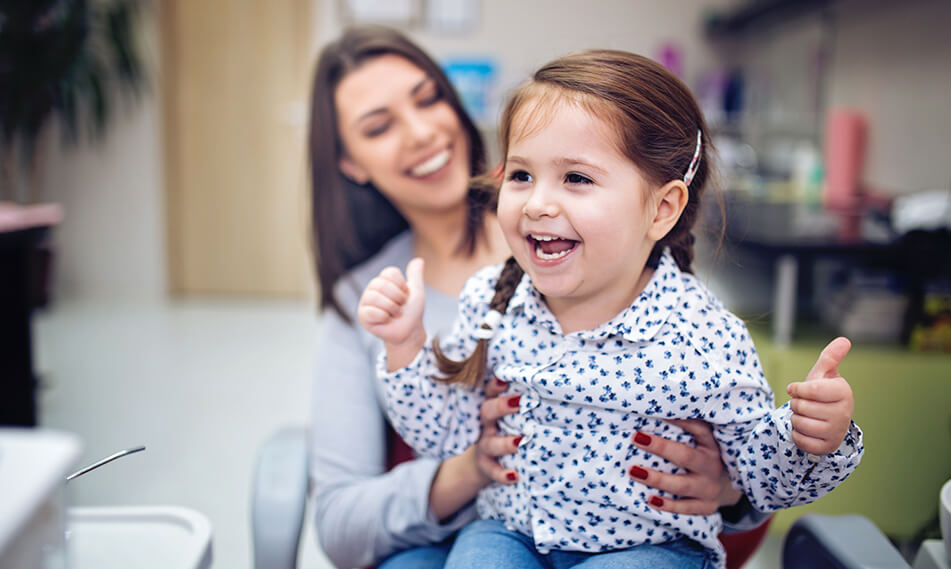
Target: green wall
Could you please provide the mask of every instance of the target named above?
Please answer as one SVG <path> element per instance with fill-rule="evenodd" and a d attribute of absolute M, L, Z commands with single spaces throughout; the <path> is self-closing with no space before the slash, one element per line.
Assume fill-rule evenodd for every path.
<path fill-rule="evenodd" d="M 811 505 L 794 508 L 777 514 L 770 531 L 784 534 L 797 518 L 806 513 L 841 514 L 856 513 L 868 517 L 887 535 L 901 539 L 910 538 L 936 514 L 939 489 L 946 480 L 951 479 L 951 354 L 915 353 L 901 347 L 855 344 L 839 370 L 853 388 L 856 404 L 854 419 L 864 432 L 865 454 L 857 470 L 838 488 Z M 804 339 L 785 349 L 774 347 L 767 331 L 750 328 L 768 379 L 776 395 L 777 406 L 788 400 L 785 390 L 787 383 L 803 379 L 813 365 L 826 341 L 833 338 Z"/>

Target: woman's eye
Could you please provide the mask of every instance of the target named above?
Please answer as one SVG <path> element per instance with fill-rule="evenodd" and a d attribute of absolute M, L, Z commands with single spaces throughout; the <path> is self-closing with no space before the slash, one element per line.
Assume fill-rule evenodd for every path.
<path fill-rule="evenodd" d="M 442 98 L 442 94 L 440 88 L 432 80 L 422 90 L 417 93 L 417 104 L 421 107 L 426 107 L 439 102 Z"/>
<path fill-rule="evenodd" d="M 432 92 L 429 93 L 420 98 L 418 104 L 422 107 L 427 107 L 432 105 L 438 102 L 442 99 L 441 92 L 437 88 L 433 88 Z"/>
<path fill-rule="evenodd" d="M 591 179 L 581 174 L 572 172 L 573 173 L 568 173 L 565 177 L 565 181 L 570 184 L 590 184 L 594 182 Z"/>
<path fill-rule="evenodd" d="M 369 128 L 364 131 L 364 135 L 369 138 L 373 138 L 382 134 L 389 128 L 389 121 L 373 126 Z"/>
<path fill-rule="evenodd" d="M 531 182 L 532 180 L 531 175 L 527 172 L 523 170 L 514 170 L 506 177 L 510 181 L 524 183 Z"/>

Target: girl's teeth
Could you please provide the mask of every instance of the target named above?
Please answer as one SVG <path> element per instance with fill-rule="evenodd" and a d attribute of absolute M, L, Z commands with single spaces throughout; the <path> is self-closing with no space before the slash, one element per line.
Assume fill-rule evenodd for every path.
<path fill-rule="evenodd" d="M 552 253 L 547 253 L 543 252 L 540 248 L 536 248 L 536 254 L 540 259 L 547 260 L 553 260 L 561 258 L 567 255 L 571 250 L 565 250 L 560 252 Z"/>
<path fill-rule="evenodd" d="M 411 172 L 412 176 L 422 177 L 430 174 L 440 169 L 449 161 L 451 155 L 448 149 L 447 149 L 437 154 L 422 164 L 412 169 Z"/>

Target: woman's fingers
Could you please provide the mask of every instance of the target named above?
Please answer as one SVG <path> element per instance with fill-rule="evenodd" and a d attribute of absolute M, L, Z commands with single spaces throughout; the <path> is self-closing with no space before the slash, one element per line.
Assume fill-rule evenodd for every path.
<path fill-rule="evenodd" d="M 515 413 L 519 410 L 520 400 L 520 395 L 510 395 L 487 399 L 482 403 L 480 413 L 482 424 L 494 423 L 506 415 Z"/>
<path fill-rule="evenodd" d="M 501 456 L 515 453 L 523 436 L 504 436 L 484 435 L 479 442 L 479 452 L 485 456 L 497 458 Z"/>
<path fill-rule="evenodd" d="M 718 506 L 716 502 L 711 500 L 704 500 L 688 498 L 684 499 L 680 499 L 668 497 L 652 496 L 648 501 L 651 507 L 655 509 L 673 513 L 691 515 L 711 515 L 718 510 Z"/>
<path fill-rule="evenodd" d="M 491 399 L 500 395 L 506 391 L 508 387 L 508 383 L 494 377 L 489 380 L 486 386 L 485 391 L 486 399 Z"/>
<path fill-rule="evenodd" d="M 714 458 L 702 448 L 697 448 L 656 435 L 650 435 L 639 432 L 634 435 L 633 440 L 635 445 L 648 451 L 652 454 L 662 457 L 691 472 L 706 472 L 711 470 L 711 465 L 718 469 L 720 468 L 720 461 L 718 453 Z"/>
<path fill-rule="evenodd" d="M 513 470 L 507 469 L 501 466 L 498 462 L 480 454 L 477 458 L 477 463 L 478 467 L 483 474 L 495 482 L 502 484 L 514 484 L 517 480 L 517 473 Z"/>
<path fill-rule="evenodd" d="M 674 419 L 668 421 L 694 436 L 697 447 L 702 447 L 718 449 L 718 445 L 713 434 L 712 427 L 705 421 L 694 419 Z"/>
<path fill-rule="evenodd" d="M 680 496 L 703 500 L 715 501 L 717 495 L 718 487 L 706 484 L 704 478 L 686 474 L 677 474 L 665 473 L 635 465 L 630 469 L 629 474 L 635 479 L 652 488 Z"/>

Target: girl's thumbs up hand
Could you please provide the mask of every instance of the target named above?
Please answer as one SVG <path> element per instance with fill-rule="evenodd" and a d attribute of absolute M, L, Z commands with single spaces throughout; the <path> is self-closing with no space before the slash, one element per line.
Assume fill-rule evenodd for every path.
<path fill-rule="evenodd" d="M 792 383 L 787 388 L 787 392 L 791 397 L 790 406 L 793 413 L 791 419 L 793 431 L 792 436 L 794 443 L 805 452 L 817 455 L 822 455 L 835 452 L 842 442 L 850 427 L 854 406 L 853 393 L 848 383 L 839 373 L 838 368 L 851 347 L 851 343 L 847 338 L 839 337 L 830 342 L 825 348 L 803 382 Z"/>
<path fill-rule="evenodd" d="M 407 265 L 405 278 L 397 267 L 387 267 L 368 284 L 360 299 L 357 311 L 358 320 L 366 330 L 384 341 L 389 357 L 395 350 L 415 354 L 425 343 L 426 335 L 422 320 L 425 302 L 425 287 L 423 279 L 423 259 L 415 258 Z"/>

